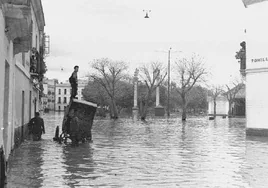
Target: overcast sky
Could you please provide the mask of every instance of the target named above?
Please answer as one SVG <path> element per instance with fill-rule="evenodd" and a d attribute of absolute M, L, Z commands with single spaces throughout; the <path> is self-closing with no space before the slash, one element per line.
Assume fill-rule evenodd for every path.
<path fill-rule="evenodd" d="M 239 66 L 238 62 L 235 58 L 235 52 L 240 49 L 240 42 L 245 39 L 245 17 L 246 9 L 241 0 L 125 0 L 42 0 L 46 23 L 45 31 L 50 37 L 50 54 L 46 59 L 48 70 L 46 74 L 47 78 L 57 78 L 61 81 L 67 80 L 73 69 L 74 65 L 80 65 L 79 77 L 84 77 L 89 70 L 89 64 L 93 59 L 98 58 L 107 57 L 116 60 L 123 60 L 129 63 L 131 74 L 134 74 L 134 69 L 142 63 L 157 60 L 167 63 L 168 55 L 163 50 L 167 51 L 171 47 L 175 50 L 183 52 L 172 52 L 171 57 L 171 66 L 173 66 L 173 61 L 187 54 L 194 52 L 205 58 L 206 64 L 212 72 L 211 82 L 219 84 L 229 83 L 230 78 L 239 76 Z M 149 19 L 144 18 L 145 14 L 142 10 L 151 10 Z"/>

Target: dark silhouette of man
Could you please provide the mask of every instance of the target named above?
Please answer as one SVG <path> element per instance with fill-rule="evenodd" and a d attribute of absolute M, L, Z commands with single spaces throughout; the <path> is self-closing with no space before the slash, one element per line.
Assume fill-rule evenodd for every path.
<path fill-rule="evenodd" d="M 39 112 L 35 112 L 35 117 L 30 120 L 29 124 L 29 128 L 30 134 L 31 132 L 33 136 L 33 140 L 36 141 L 40 140 L 41 138 L 42 133 L 45 134 L 45 130 L 44 123 L 43 119 L 40 117 L 40 113 Z"/>
<path fill-rule="evenodd" d="M 78 78 L 77 74 L 78 72 L 79 66 L 76 65 L 74 68 L 74 70 L 70 78 L 69 77 L 69 81 L 70 83 L 72 88 L 71 99 L 74 98 L 78 99 L 77 98 L 76 96 L 77 94 L 78 82 Z"/>

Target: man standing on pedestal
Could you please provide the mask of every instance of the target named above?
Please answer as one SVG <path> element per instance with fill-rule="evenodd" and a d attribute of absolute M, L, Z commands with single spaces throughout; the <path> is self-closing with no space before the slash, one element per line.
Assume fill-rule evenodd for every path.
<path fill-rule="evenodd" d="M 77 73 L 79 68 L 80 67 L 76 65 L 74 68 L 74 70 L 70 78 L 69 77 L 69 81 L 70 83 L 72 88 L 71 99 L 74 98 L 78 99 L 77 98 L 76 96 L 77 94 L 78 82 L 78 78 Z"/>

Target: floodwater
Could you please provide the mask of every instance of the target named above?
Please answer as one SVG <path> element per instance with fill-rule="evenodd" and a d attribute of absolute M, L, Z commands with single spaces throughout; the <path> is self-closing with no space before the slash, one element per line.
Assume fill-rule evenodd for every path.
<path fill-rule="evenodd" d="M 10 158 L 10 164 L 7 188 L 23 187 L 21 188 L 41 188 L 106 187 L 179 187 L 186 188 L 193 187 L 201 188 L 205 187 L 242 188 L 246 187 L 261 188 L 268 187 L 268 138 L 250 137 L 245 137 L 245 119 L 223 119 L 219 117 L 214 121 L 208 121 L 206 117 L 189 119 L 186 123 L 182 123 L 180 119 L 149 119 L 147 123 L 130 119 L 121 119 L 116 121 L 108 120 L 95 120 L 93 127 L 93 143 L 87 143 L 81 144 L 77 147 L 53 142 L 54 132 L 57 125 L 61 126 L 63 114 L 44 114 L 46 130 L 43 140 L 35 142 L 30 140 L 25 141 L 13 154 Z"/>

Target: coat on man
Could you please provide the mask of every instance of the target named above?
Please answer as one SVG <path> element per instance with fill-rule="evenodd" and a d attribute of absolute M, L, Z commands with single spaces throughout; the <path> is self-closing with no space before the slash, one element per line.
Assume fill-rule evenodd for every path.
<path fill-rule="evenodd" d="M 35 115 L 35 117 L 30 120 L 29 125 L 29 131 L 33 136 L 33 140 L 36 141 L 41 139 L 42 132 L 44 134 L 45 134 L 45 130 L 44 123 L 43 119 L 41 118 L 39 112 L 36 112 Z"/>

